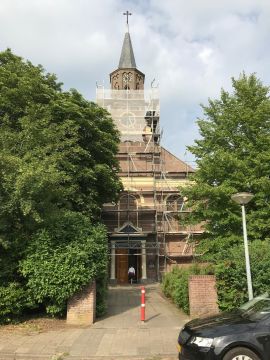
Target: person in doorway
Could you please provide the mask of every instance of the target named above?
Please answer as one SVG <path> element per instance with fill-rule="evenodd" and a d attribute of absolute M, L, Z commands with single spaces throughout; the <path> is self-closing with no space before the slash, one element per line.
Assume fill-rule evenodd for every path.
<path fill-rule="evenodd" d="M 130 283 L 132 284 L 135 279 L 135 268 L 132 266 L 130 266 L 128 270 L 128 278 Z"/>

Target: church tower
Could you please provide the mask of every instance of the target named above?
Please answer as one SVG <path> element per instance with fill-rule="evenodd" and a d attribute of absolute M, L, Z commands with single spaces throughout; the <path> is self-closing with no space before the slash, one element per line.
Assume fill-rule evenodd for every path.
<path fill-rule="evenodd" d="M 118 68 L 110 74 L 111 89 L 120 90 L 144 90 L 144 83 L 145 75 L 136 68 L 136 64 L 133 49 L 130 35 L 128 30 L 125 35 L 118 67 Z"/>
<path fill-rule="evenodd" d="M 140 283 L 159 280 L 164 272 L 168 271 L 171 265 L 182 261 L 187 262 L 191 260 L 193 253 L 192 247 L 189 243 L 196 231 L 192 231 L 179 223 L 179 211 L 184 212 L 184 201 L 179 192 L 179 187 L 187 182 L 187 174 L 195 171 L 160 145 L 159 102 L 159 89 L 152 84 L 149 89 L 145 89 L 145 75 L 137 69 L 129 30 L 127 29 L 122 47 L 118 68 L 110 74 L 110 89 L 98 86 L 96 92 L 96 102 L 110 113 L 120 133 L 121 140 L 117 156 L 119 161 L 120 169 L 119 173 L 124 189 L 117 204 L 104 204 L 102 218 L 108 230 L 110 254 L 110 282 L 124 284 L 128 282 L 128 267 L 133 266 L 136 272 L 136 282 Z M 130 13 L 126 12 L 128 28 L 128 17 Z"/>

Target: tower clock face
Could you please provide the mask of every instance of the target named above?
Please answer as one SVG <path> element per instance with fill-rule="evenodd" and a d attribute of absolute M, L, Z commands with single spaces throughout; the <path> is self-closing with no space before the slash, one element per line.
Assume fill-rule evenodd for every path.
<path fill-rule="evenodd" d="M 128 82 L 132 81 L 132 74 L 130 73 L 124 73 L 123 76 L 123 82 L 126 83 L 130 83 Z"/>
<path fill-rule="evenodd" d="M 119 120 L 120 125 L 121 127 L 126 129 L 130 128 L 134 128 L 135 124 L 135 115 L 129 112 L 126 112 L 122 114 Z"/>

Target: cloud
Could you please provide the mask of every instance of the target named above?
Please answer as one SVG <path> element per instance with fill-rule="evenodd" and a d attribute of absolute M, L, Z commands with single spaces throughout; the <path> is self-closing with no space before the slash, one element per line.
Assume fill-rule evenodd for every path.
<path fill-rule="evenodd" d="M 247 73 L 255 72 L 268 85 L 270 81 L 269 65 L 270 59 L 270 50 L 268 46 L 270 27 L 270 0 L 203 0 L 166 0 L 75 0 L 0 0 L 0 49 L 11 47 L 13 51 L 36 64 L 40 63 L 50 72 L 56 73 L 60 81 L 64 82 L 66 88 L 75 87 L 90 99 L 95 99 L 95 81 L 104 82 L 108 86 L 108 74 L 117 67 L 125 30 L 125 19 L 122 13 L 128 9 L 133 13 L 130 19 L 130 30 L 138 68 L 146 74 L 146 87 L 155 78 L 160 85 L 161 95 L 161 122 L 164 129 L 163 143 L 174 153 L 183 157 L 186 145 L 190 145 L 199 136 L 195 118 L 201 115 L 200 103 L 206 103 L 209 97 L 218 97 L 222 86 L 230 90 L 230 77 L 239 75 L 244 69 Z"/>

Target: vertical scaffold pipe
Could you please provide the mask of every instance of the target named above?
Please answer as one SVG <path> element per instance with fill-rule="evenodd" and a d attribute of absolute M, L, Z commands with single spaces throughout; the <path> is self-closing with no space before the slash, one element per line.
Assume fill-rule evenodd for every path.
<path fill-rule="evenodd" d="M 145 320 L 145 288 L 143 285 L 141 288 L 141 321 L 144 322 Z"/>

